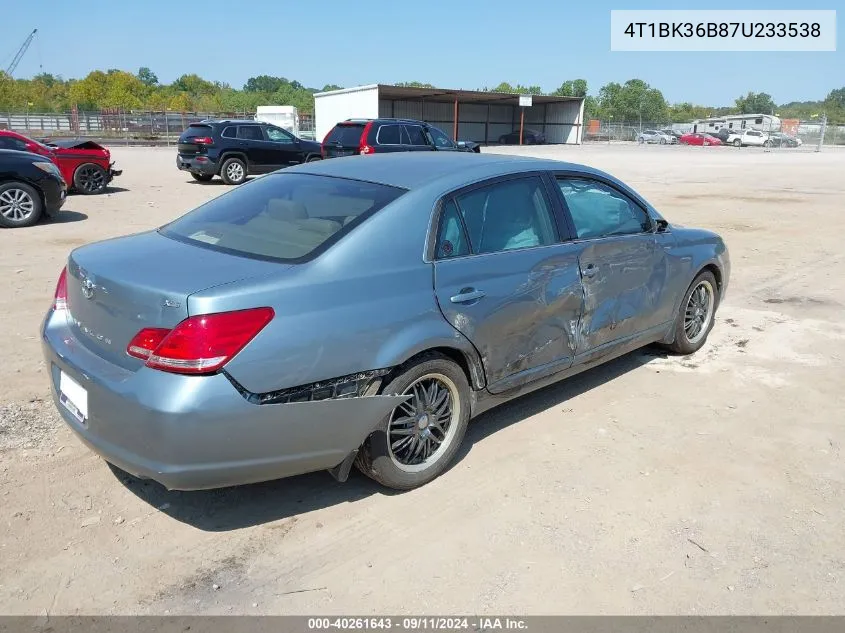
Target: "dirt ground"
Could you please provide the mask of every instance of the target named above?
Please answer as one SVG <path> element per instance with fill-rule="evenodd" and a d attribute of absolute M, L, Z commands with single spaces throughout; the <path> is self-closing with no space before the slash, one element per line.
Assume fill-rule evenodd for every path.
<path fill-rule="evenodd" d="M 324 473 L 222 491 L 183 494 L 115 474 L 68 431 L 52 408 L 37 330 L 68 250 L 87 242 L 155 227 L 225 190 L 222 184 L 197 184 L 175 169 L 173 149 L 114 148 L 115 159 L 124 172 L 108 196 L 71 196 L 61 221 L 21 230 L 0 230 L 0 386 L 0 612 L 8 614 L 317 614 L 567 613 L 572 614 L 845 614 L 845 464 L 843 460 L 845 387 L 845 248 L 845 151 L 809 152 L 716 148 L 590 146 L 511 149 L 601 167 L 629 182 L 675 222 L 718 230 L 731 248 L 733 271 L 730 288 L 707 346 L 690 358 L 664 357 L 653 349 L 638 352 L 487 413 L 472 423 L 457 465 L 431 485 L 406 494 L 388 494 L 356 472 L 343 486 Z"/>

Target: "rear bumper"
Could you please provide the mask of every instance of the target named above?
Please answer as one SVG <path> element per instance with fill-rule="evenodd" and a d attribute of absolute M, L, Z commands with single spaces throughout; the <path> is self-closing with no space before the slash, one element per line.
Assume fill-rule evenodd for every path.
<path fill-rule="evenodd" d="M 116 177 L 122 175 L 122 170 L 118 170 L 114 169 L 114 163 L 111 163 L 109 167 L 108 174 L 108 182 L 110 182 Z"/>
<path fill-rule="evenodd" d="M 218 171 L 216 162 L 206 156 L 188 156 L 177 154 L 176 164 L 179 170 L 205 175 L 216 175 Z"/>
<path fill-rule="evenodd" d="M 281 478 L 334 467 L 359 446 L 403 397 L 381 396 L 257 406 L 246 401 L 223 374 L 204 376 L 181 376 L 141 367 L 134 371 L 112 364 L 89 350 L 67 325 L 67 312 L 49 312 L 42 325 L 42 344 L 55 405 L 67 424 L 84 443 L 109 462 L 138 477 L 153 479 L 169 489 L 186 490 L 217 488 Z M 58 398 L 62 371 L 80 385 L 87 393 L 87 417 L 81 423 Z"/>

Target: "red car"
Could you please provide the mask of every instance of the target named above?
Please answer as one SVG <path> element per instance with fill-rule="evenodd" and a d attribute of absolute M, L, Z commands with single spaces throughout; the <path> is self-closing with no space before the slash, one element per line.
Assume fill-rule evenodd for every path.
<path fill-rule="evenodd" d="M 715 146 L 723 144 L 721 140 L 711 135 L 700 133 L 690 133 L 682 135 L 679 139 L 679 143 L 688 145 L 709 146 Z"/>
<path fill-rule="evenodd" d="M 119 176 L 123 171 L 113 169 L 109 150 L 94 142 L 82 139 L 69 140 L 56 140 L 45 144 L 10 130 L 0 130 L 0 149 L 27 151 L 50 158 L 59 168 L 70 190 L 85 194 L 95 194 L 102 193 L 115 176 Z"/>

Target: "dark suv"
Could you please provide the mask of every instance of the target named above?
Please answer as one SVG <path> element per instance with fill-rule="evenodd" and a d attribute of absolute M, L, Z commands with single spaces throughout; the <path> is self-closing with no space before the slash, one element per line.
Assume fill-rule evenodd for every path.
<path fill-rule="evenodd" d="M 382 118 L 378 119 L 348 119 L 337 124 L 326 136 L 322 144 L 322 158 L 331 158 L 357 154 L 366 155 L 376 153 L 382 153 L 412 151 L 453 151 L 480 152 L 479 144 L 469 141 L 454 141 L 439 128 L 422 121 L 407 119 Z"/>
<path fill-rule="evenodd" d="M 192 124 L 183 132 L 178 141 L 177 165 L 179 169 L 190 172 L 194 179 L 203 182 L 209 181 L 218 174 L 226 184 L 235 185 L 244 182 L 248 175 L 264 174 L 288 166 L 320 159 L 320 143 L 297 138 L 286 130 L 260 121 L 221 120 L 217 121 L 203 121 Z"/>

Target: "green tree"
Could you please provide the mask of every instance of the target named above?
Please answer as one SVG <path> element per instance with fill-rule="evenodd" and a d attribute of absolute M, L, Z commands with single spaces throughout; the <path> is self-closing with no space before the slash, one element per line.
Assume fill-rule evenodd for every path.
<path fill-rule="evenodd" d="M 774 102 L 769 94 L 765 93 L 759 93 L 749 92 L 744 97 L 740 97 L 735 100 L 736 109 L 743 114 L 752 114 L 756 113 L 765 114 L 773 114 L 775 107 Z"/>
<path fill-rule="evenodd" d="M 608 83 L 600 89 L 598 99 L 598 108 L 604 116 L 615 121 L 632 123 L 639 120 L 652 123 L 662 123 L 667 121 L 669 117 L 669 108 L 661 92 L 640 79 L 631 79 L 621 85 L 615 82 Z"/>
<path fill-rule="evenodd" d="M 147 87 L 154 87 L 159 85 L 159 80 L 156 74 L 147 67 L 140 67 L 137 74 L 137 78 Z"/>
<path fill-rule="evenodd" d="M 255 92 L 274 93 L 290 83 L 286 78 L 266 75 L 262 75 L 249 78 L 243 88 L 244 92 Z"/>
<path fill-rule="evenodd" d="M 577 79 L 575 80 L 567 80 L 556 90 L 552 94 L 556 96 L 581 97 L 587 97 L 587 81 L 583 79 Z"/>

